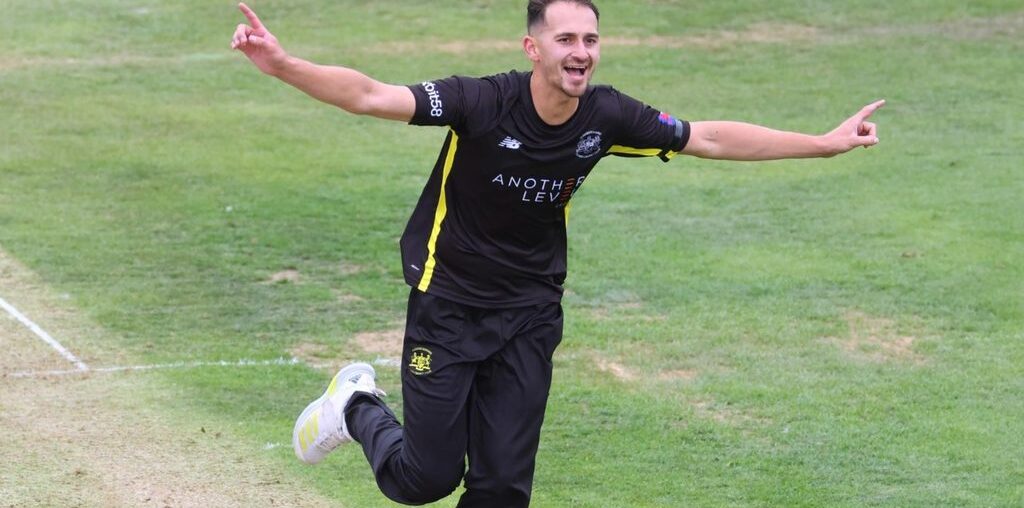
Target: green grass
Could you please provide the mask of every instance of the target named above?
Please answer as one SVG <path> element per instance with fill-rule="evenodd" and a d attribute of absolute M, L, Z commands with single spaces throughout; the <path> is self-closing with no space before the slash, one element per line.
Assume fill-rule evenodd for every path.
<path fill-rule="evenodd" d="M 878 116 L 882 145 L 835 159 L 742 164 L 680 158 L 665 166 L 653 160 L 606 160 L 573 206 L 565 341 L 559 352 L 535 485 L 537 506 L 1018 506 L 1024 502 L 1024 366 L 1024 209 L 1019 164 L 1024 132 L 1022 9 L 1018 1 L 603 2 L 605 36 L 698 36 L 811 26 L 814 36 L 783 43 L 741 42 L 680 48 L 606 46 L 598 79 L 684 118 L 745 120 L 807 132 L 824 132 L 874 98 L 890 100 Z M 338 353 L 357 332 L 389 329 L 403 317 L 404 296 L 396 242 L 433 162 L 444 132 L 346 116 L 264 76 L 227 49 L 231 31 L 242 19 L 230 2 L 17 2 L 6 7 L 0 29 L 6 36 L 0 72 L 0 244 L 111 332 L 105 348 L 138 362 L 280 357 L 299 344 L 321 344 Z M 350 64 L 389 82 L 407 83 L 458 73 L 481 75 L 526 65 L 516 51 L 474 50 L 460 56 L 431 50 L 430 42 L 517 39 L 523 27 L 520 3 L 433 1 L 256 2 L 253 6 L 289 49 L 318 61 Z M 218 423 L 251 440 L 254 452 L 278 456 L 281 469 L 349 506 L 386 506 L 358 449 L 346 449 L 317 469 L 298 466 L 288 447 L 262 450 L 266 442 L 287 442 L 293 418 L 326 381 L 318 370 L 297 367 L 156 373 L 183 394 L 168 413 Z M 599 368 L 603 361 L 620 365 L 637 378 L 621 381 Z M 297 269 L 301 283 L 267 283 L 273 272 Z M 396 395 L 399 374 L 386 369 L 381 384 Z M 907 350 L 885 349 L 903 337 L 915 338 Z M 387 43 L 424 43 L 387 53 Z"/>

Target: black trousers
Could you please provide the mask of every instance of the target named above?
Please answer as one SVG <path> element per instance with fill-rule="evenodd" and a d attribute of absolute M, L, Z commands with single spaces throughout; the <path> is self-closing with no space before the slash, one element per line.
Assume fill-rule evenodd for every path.
<path fill-rule="evenodd" d="M 539 437 L 551 382 L 553 352 L 561 340 L 563 317 L 559 302 L 515 309 L 481 309 L 460 304 L 413 290 L 409 302 L 403 354 L 402 383 L 404 428 L 384 403 L 369 395 L 357 394 L 345 409 L 346 423 L 353 438 L 362 445 L 382 492 L 390 499 L 403 504 L 418 505 L 436 501 L 450 495 L 464 478 L 466 491 L 460 499 L 459 507 L 511 508 L 529 506 Z"/>

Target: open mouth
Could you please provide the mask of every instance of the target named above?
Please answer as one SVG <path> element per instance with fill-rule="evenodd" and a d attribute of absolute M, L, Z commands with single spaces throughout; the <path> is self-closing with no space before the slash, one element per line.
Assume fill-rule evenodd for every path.
<path fill-rule="evenodd" d="M 581 77 L 585 76 L 586 70 L 588 68 L 584 65 L 569 65 L 562 68 L 571 76 Z"/>

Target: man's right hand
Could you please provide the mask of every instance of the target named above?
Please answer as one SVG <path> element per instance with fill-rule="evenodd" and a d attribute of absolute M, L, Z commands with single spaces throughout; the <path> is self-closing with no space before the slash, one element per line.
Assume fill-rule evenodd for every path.
<path fill-rule="evenodd" d="M 289 56 L 283 49 L 274 35 L 268 31 L 254 12 L 244 3 L 239 3 L 239 8 L 251 25 L 238 24 L 231 43 L 231 48 L 241 51 L 263 72 L 270 75 L 274 75 L 284 66 Z"/>
<path fill-rule="evenodd" d="M 416 101 L 412 91 L 407 86 L 390 85 L 375 80 L 356 70 L 339 66 L 318 65 L 290 55 L 281 47 L 275 36 L 268 31 L 254 12 L 245 3 L 240 3 L 239 8 L 250 24 L 238 24 L 230 46 L 242 52 L 263 72 L 291 85 L 318 100 L 338 107 L 353 114 L 367 115 L 408 123 L 415 113 Z"/>

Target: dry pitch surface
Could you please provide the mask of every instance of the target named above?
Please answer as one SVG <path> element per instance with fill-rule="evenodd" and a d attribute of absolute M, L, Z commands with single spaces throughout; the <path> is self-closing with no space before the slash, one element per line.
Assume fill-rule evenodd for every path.
<path fill-rule="evenodd" d="M 162 405 L 176 396 L 170 389 L 162 390 L 147 371 L 103 372 L 22 376 L 18 373 L 75 370 L 74 365 L 6 311 L 0 316 L 0 425 L 0 455 L 5 459 L 0 469 L 0 506 L 197 506 L 337 506 L 280 471 L 251 443 L 245 443 L 225 432 L 202 428 L 199 424 L 176 421 L 161 412 Z M 122 365 L 117 353 L 103 350 L 104 331 L 75 312 L 67 298 L 53 293 L 36 276 L 0 250 L 0 296 L 91 366 Z"/>

